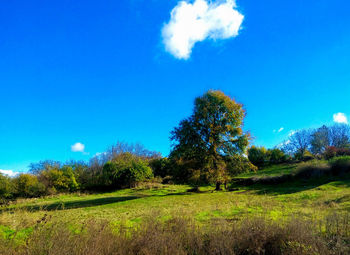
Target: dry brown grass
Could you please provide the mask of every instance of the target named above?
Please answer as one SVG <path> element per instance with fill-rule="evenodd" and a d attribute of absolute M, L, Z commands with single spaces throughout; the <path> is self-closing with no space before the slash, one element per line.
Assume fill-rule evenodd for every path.
<path fill-rule="evenodd" d="M 48 217 L 44 217 L 38 221 L 31 235 L 21 243 L 15 242 L 15 238 L 0 238 L 0 254 L 16 255 L 23 254 L 29 255 L 46 254 L 50 255 L 63 254 L 100 255 L 115 254 L 141 254 L 145 255 L 164 254 L 280 254 L 349 254 L 350 237 L 349 216 L 332 215 L 324 220 L 317 222 L 311 222 L 295 219 L 285 222 L 276 222 L 261 218 L 248 219 L 230 222 L 225 220 L 217 220 L 204 227 L 198 226 L 193 219 L 182 217 L 174 217 L 166 221 L 160 221 L 150 217 L 136 227 L 131 227 L 124 224 L 116 226 L 106 221 L 89 220 L 80 225 L 73 228 L 69 222 L 56 221 Z"/>

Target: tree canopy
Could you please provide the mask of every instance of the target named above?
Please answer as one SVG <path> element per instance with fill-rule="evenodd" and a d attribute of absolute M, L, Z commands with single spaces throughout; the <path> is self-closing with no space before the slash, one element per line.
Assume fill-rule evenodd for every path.
<path fill-rule="evenodd" d="M 174 143 L 171 157 L 187 161 L 192 161 L 193 168 L 198 170 L 210 180 L 219 185 L 227 178 L 228 172 L 225 165 L 226 159 L 245 153 L 247 147 L 249 142 L 249 134 L 243 133 L 243 120 L 245 116 L 245 111 L 242 105 L 220 91 L 214 91 L 212 90 L 207 92 L 202 96 L 195 99 L 193 114 L 189 117 L 180 122 L 179 126 L 175 128 L 171 134 L 171 138 Z"/>

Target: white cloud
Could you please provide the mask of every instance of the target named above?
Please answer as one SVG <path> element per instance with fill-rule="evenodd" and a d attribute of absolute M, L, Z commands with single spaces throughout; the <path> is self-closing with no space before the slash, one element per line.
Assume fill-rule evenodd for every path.
<path fill-rule="evenodd" d="M 348 124 L 347 116 L 343 113 L 339 113 L 341 112 L 333 114 L 333 121 L 337 123 L 341 123 Z"/>
<path fill-rule="evenodd" d="M 20 172 L 16 172 L 12 170 L 6 170 L 0 169 L 0 173 L 7 175 L 11 177 L 17 176 L 16 175 Z"/>
<path fill-rule="evenodd" d="M 167 51 L 177 58 L 182 59 L 188 59 L 196 42 L 202 41 L 208 38 L 215 40 L 218 39 L 226 39 L 237 36 L 241 26 L 244 16 L 235 9 L 236 5 L 235 0 L 224 0 L 213 2 L 205 0 L 196 0 L 192 3 L 185 1 L 180 1 L 177 5 L 171 12 L 171 18 L 169 22 L 165 24 L 162 30 L 163 41 Z"/>
<path fill-rule="evenodd" d="M 284 127 L 279 128 L 278 130 L 274 129 L 273 132 L 273 133 L 277 133 L 275 132 L 279 133 L 283 131 L 284 129 Z"/>
<path fill-rule="evenodd" d="M 85 145 L 79 142 L 71 146 L 71 151 L 74 152 L 83 152 L 84 154 L 85 146 Z"/>

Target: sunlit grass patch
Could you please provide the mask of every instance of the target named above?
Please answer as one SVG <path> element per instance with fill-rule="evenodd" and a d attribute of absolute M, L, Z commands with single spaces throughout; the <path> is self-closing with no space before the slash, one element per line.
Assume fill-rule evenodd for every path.
<path fill-rule="evenodd" d="M 235 177 L 238 178 L 243 178 L 258 177 L 277 176 L 291 173 L 297 168 L 298 164 L 277 164 L 279 165 L 274 165 L 268 166 L 258 170 L 257 172 L 243 173 Z"/>

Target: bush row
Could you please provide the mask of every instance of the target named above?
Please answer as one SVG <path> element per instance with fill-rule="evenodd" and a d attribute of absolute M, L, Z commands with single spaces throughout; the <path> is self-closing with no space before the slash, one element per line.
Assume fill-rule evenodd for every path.
<path fill-rule="evenodd" d="M 310 163 L 306 163 L 299 166 L 293 174 L 296 178 L 310 178 L 328 176 L 337 176 L 346 174 L 350 173 L 350 156 L 342 156 L 338 157 L 335 157 L 331 159 L 326 163 L 325 163 L 321 161 L 314 161 Z"/>
<path fill-rule="evenodd" d="M 350 148 L 339 148 L 334 146 L 330 146 L 326 147 L 324 152 L 320 154 L 313 154 L 307 150 L 298 150 L 294 153 L 290 155 L 285 153 L 283 150 L 277 148 L 271 149 L 267 149 L 264 147 L 259 147 L 253 146 L 248 149 L 248 157 L 251 162 L 260 168 L 268 165 L 284 163 L 292 161 L 307 161 L 315 159 L 324 159 L 329 160 L 335 157 L 344 156 L 350 156 Z"/>
<path fill-rule="evenodd" d="M 335 157 L 344 156 L 350 156 L 350 149 L 348 148 L 338 148 L 333 146 L 328 146 L 323 154 L 324 158 L 328 160 Z"/>
<path fill-rule="evenodd" d="M 2 202 L 19 197 L 28 198 L 54 194 L 60 192 L 74 192 L 80 190 L 85 191 L 89 191 L 101 189 L 113 189 L 131 187 L 138 182 L 153 178 L 153 173 L 148 160 L 127 152 L 116 155 L 105 163 L 95 164 L 87 164 L 83 162 L 70 162 L 63 164 L 51 161 L 40 162 L 32 165 L 32 172 L 21 174 L 13 178 L 0 174 L 0 197 Z"/>
<path fill-rule="evenodd" d="M 0 174 L 0 202 L 4 203 L 12 199 L 20 197 L 26 198 L 37 197 L 59 193 L 63 193 L 79 191 L 106 191 L 124 188 L 132 188 L 142 182 L 151 181 L 153 177 L 160 177 L 164 183 L 174 182 L 179 183 L 187 183 L 196 186 L 209 183 L 210 179 L 210 171 L 204 172 L 199 171 L 195 162 L 187 160 L 179 160 L 164 158 L 157 156 L 141 155 L 134 152 L 114 150 L 112 153 L 93 158 L 89 163 L 72 161 L 63 164 L 55 161 L 44 161 L 31 165 L 31 169 L 29 173 L 24 173 L 12 178 Z M 223 167 L 228 170 L 229 175 L 223 176 L 222 183 L 226 184 L 231 180 L 230 177 L 243 172 L 258 170 L 246 157 L 237 157 L 225 159 Z"/>
<path fill-rule="evenodd" d="M 267 149 L 264 147 L 259 147 L 253 146 L 248 149 L 248 157 L 250 161 L 251 162 L 255 165 L 259 167 L 267 166 L 267 165 L 283 163 L 287 162 L 291 160 L 291 157 L 283 152 L 283 151 L 277 148 L 273 149 Z"/>

